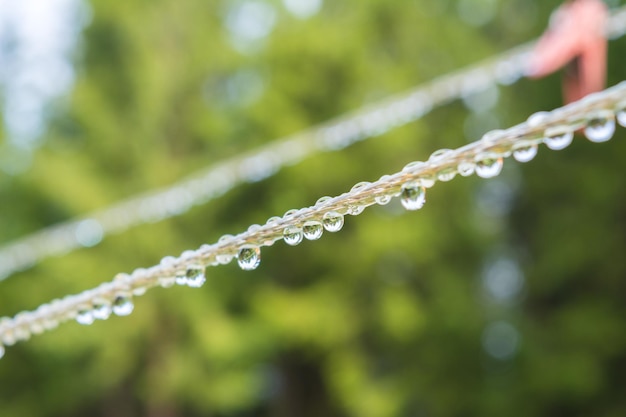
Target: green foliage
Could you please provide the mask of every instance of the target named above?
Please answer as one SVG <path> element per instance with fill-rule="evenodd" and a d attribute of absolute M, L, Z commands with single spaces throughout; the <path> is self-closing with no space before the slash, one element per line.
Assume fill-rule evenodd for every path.
<path fill-rule="evenodd" d="M 239 270 L 235 263 L 209 269 L 203 289 L 156 289 L 137 299 L 134 314 L 85 327 L 72 323 L 9 349 L 0 363 L 0 415 L 5 416 L 270 416 L 618 416 L 625 410 L 623 371 L 626 364 L 625 305 L 626 247 L 625 134 L 622 128 L 608 144 L 592 144 L 578 137 L 568 149 L 556 153 L 543 148 L 535 160 L 523 166 L 508 160 L 505 175 L 514 190 L 512 211 L 495 218 L 480 208 L 480 194 L 501 179 L 458 178 L 429 190 L 427 205 L 417 213 L 405 213 L 397 201 L 347 219 L 342 232 L 289 248 L 281 242 L 263 251 L 261 267 L 251 273 Z M 327 0 L 319 14 L 303 21 L 288 14 L 281 2 L 267 0 L 277 12 L 275 29 L 256 52 L 240 53 L 232 46 L 224 21 L 234 1 L 92 1 L 93 19 L 84 34 L 84 46 L 68 108 L 55 118 L 28 174 L 0 179 L 0 224 L 3 242 L 134 194 L 169 184 L 201 168 L 476 61 L 539 35 L 557 2 L 501 0 L 495 19 L 482 28 L 469 26 L 456 14 L 458 1 Z M 426 159 L 435 149 L 462 146 L 468 110 L 455 102 L 410 125 L 341 151 L 317 155 L 262 182 L 240 186 L 218 199 L 178 217 L 106 238 L 99 246 L 45 261 L 0 283 L 0 315 L 11 315 L 61 296 L 91 288 L 121 272 L 157 263 L 162 256 L 193 248 L 291 209 L 311 205 L 319 196 L 340 194 L 357 182 L 397 171 L 409 161 Z M 503 127 L 522 121 L 533 112 L 560 106 L 559 78 L 555 77 L 501 88 L 496 113 Z M 490 255 L 508 251 L 522 263 L 525 280 L 522 297 L 505 306 L 486 299 L 481 288 L 481 273 Z M 500 319 L 515 324 L 522 341 L 516 356 L 502 361 L 488 355 L 481 344 L 485 327 Z M 611 43 L 610 82 L 622 80 L 626 40 Z"/>

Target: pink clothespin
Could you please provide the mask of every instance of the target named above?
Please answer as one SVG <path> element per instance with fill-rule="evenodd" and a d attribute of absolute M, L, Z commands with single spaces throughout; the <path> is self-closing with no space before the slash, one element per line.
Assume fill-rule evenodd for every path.
<path fill-rule="evenodd" d="M 563 92 L 566 103 L 575 101 L 593 92 L 602 90 L 605 86 L 607 57 L 607 40 L 604 33 L 608 17 L 608 9 L 602 0 L 569 0 L 554 12 L 548 29 L 542 36 L 531 53 L 527 74 L 530 78 L 539 78 L 565 67 L 565 72 L 563 82 Z"/>

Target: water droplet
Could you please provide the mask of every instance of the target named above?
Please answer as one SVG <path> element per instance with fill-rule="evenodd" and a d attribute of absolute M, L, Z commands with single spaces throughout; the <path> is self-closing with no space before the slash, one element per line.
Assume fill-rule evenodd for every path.
<path fill-rule="evenodd" d="M 112 311 L 111 307 L 108 303 L 104 301 L 100 301 L 95 303 L 94 302 L 92 314 L 95 319 L 104 320 L 105 320 L 109 318 Z"/>
<path fill-rule="evenodd" d="M 267 226 L 268 225 L 274 224 L 276 223 L 283 219 L 282 218 L 277 216 L 274 216 L 270 218 L 266 221 Z"/>
<path fill-rule="evenodd" d="M 456 175 L 456 171 L 454 168 L 450 167 L 442 170 L 437 173 L 437 177 L 439 181 L 446 182 L 451 181 Z"/>
<path fill-rule="evenodd" d="M 200 265 L 189 265 L 186 270 L 186 284 L 190 287 L 194 288 L 198 288 L 202 286 L 206 281 L 205 274 L 205 268 Z"/>
<path fill-rule="evenodd" d="M 513 151 L 513 155 L 514 159 L 518 161 L 523 163 L 531 161 L 536 155 L 538 151 L 538 148 L 536 144 L 530 144 L 532 145 L 521 146 Z"/>
<path fill-rule="evenodd" d="M 356 216 L 360 214 L 364 211 L 365 207 L 360 205 L 353 204 L 349 204 L 347 208 L 346 213 L 350 215 Z"/>
<path fill-rule="evenodd" d="M 464 177 L 465 177 L 472 175 L 475 171 L 475 164 L 472 162 L 466 161 L 462 161 L 464 162 L 460 162 L 457 168 L 460 175 Z"/>
<path fill-rule="evenodd" d="M 618 122 L 622 127 L 626 127 L 626 103 L 620 103 L 622 104 L 618 105 L 618 109 L 616 112 L 616 117 Z"/>
<path fill-rule="evenodd" d="M 375 198 L 376 203 L 380 205 L 385 205 L 389 203 L 391 201 L 392 197 L 391 195 L 381 194 L 383 195 L 377 195 Z"/>
<path fill-rule="evenodd" d="M 301 229 L 295 226 L 289 226 L 284 229 L 283 238 L 286 243 L 291 246 L 295 246 L 302 242 L 303 238 L 303 234 Z"/>
<path fill-rule="evenodd" d="M 543 142 L 549 149 L 556 150 L 561 150 L 569 146 L 572 142 L 574 136 L 573 132 L 569 130 L 565 131 L 553 131 L 547 130 L 545 138 L 544 137 Z"/>
<path fill-rule="evenodd" d="M 484 178 L 491 178 L 496 176 L 500 174 L 503 166 L 503 160 L 500 156 L 500 158 L 487 158 L 480 160 L 476 163 L 476 173 L 479 177 Z"/>
<path fill-rule="evenodd" d="M 355 184 L 351 189 L 351 192 L 355 192 L 364 188 L 372 184 L 371 183 L 366 181 L 365 181 Z"/>
<path fill-rule="evenodd" d="M 76 319 L 76 320 L 79 324 L 86 325 L 91 325 L 94 321 L 95 319 L 93 314 L 91 310 L 89 309 L 82 309 L 77 312 Z"/>
<path fill-rule="evenodd" d="M 424 162 L 418 161 L 413 161 L 404 166 L 405 167 L 401 170 L 404 172 L 412 172 L 423 167 L 425 164 Z"/>
<path fill-rule="evenodd" d="M 289 209 L 283 216 L 283 218 L 286 218 L 291 216 L 298 212 L 298 209 Z"/>
<path fill-rule="evenodd" d="M 159 283 L 162 288 L 170 288 L 175 285 L 176 281 L 176 280 L 175 276 L 165 276 L 160 278 L 159 279 Z"/>
<path fill-rule="evenodd" d="M 605 142 L 611 139 L 615 131 L 615 120 L 612 114 L 606 114 L 591 118 L 588 122 L 584 130 L 585 136 L 591 141 L 597 143 Z"/>
<path fill-rule="evenodd" d="M 344 224 L 344 216 L 336 211 L 331 211 L 324 214 L 323 219 L 323 225 L 326 230 L 330 232 L 337 232 L 341 230 Z"/>
<path fill-rule="evenodd" d="M 120 316 L 126 316 L 132 313 L 133 309 L 134 309 L 134 305 L 130 296 L 124 295 L 118 295 L 115 299 L 112 306 L 112 310 L 115 315 Z"/>
<path fill-rule="evenodd" d="M 322 236 L 323 232 L 323 227 L 321 222 L 315 221 L 308 221 L 303 224 L 302 230 L 304 237 L 309 240 L 317 240 Z"/>
<path fill-rule="evenodd" d="M 420 176 L 419 180 L 421 185 L 426 188 L 430 188 L 434 186 L 436 179 L 434 175 L 432 174 L 426 174 L 422 176 Z"/>
<path fill-rule="evenodd" d="M 534 127 L 538 126 L 547 121 L 548 117 L 550 113 L 544 111 L 540 111 L 531 115 L 527 120 L 527 122 L 530 127 Z"/>
<path fill-rule="evenodd" d="M 332 199 L 332 197 L 328 196 L 323 196 L 317 200 L 315 205 L 321 205 Z"/>
<path fill-rule="evenodd" d="M 145 294 L 147 290 L 147 287 L 143 286 L 141 286 L 134 288 L 132 291 L 133 295 L 137 296 L 141 296 Z"/>
<path fill-rule="evenodd" d="M 0 359 L 2 359 L 4 357 L 5 353 L 5 349 L 3 345 L 1 343 L 0 345 Z"/>
<path fill-rule="evenodd" d="M 176 274 L 175 279 L 175 283 L 178 285 L 182 286 L 186 286 L 188 282 L 187 279 L 187 277 L 185 271 L 178 271 Z"/>
<path fill-rule="evenodd" d="M 261 229 L 261 226 L 258 224 L 253 224 L 249 226 L 247 230 L 250 233 L 254 233 Z"/>
<path fill-rule="evenodd" d="M 446 157 L 452 151 L 449 149 L 439 149 L 432 153 L 428 160 L 430 162 L 434 162 L 442 159 Z"/>
<path fill-rule="evenodd" d="M 421 186 L 416 182 L 410 182 L 402 185 L 401 198 L 401 202 L 405 209 L 410 210 L 417 210 L 422 208 L 426 201 L 426 197 L 425 188 Z"/>
<path fill-rule="evenodd" d="M 253 246 L 245 246 L 240 249 L 238 256 L 238 264 L 242 270 L 252 270 L 256 269 L 259 265 L 261 260 L 261 255 L 260 248 Z"/>
<path fill-rule="evenodd" d="M 504 131 L 501 129 L 496 129 L 488 132 L 483 135 L 481 139 L 482 142 L 490 143 L 494 142 L 497 138 L 501 136 Z"/>

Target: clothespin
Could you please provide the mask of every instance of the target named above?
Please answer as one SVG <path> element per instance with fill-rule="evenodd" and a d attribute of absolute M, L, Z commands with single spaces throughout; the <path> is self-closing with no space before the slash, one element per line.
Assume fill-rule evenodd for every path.
<path fill-rule="evenodd" d="M 602 90 L 605 86 L 607 58 L 607 40 L 604 33 L 608 17 L 608 9 L 602 0 L 568 0 L 552 14 L 549 27 L 539 40 L 531 54 L 527 74 L 531 78 L 543 77 L 564 67 L 563 90 L 565 103 L 575 101 L 591 93 Z"/>

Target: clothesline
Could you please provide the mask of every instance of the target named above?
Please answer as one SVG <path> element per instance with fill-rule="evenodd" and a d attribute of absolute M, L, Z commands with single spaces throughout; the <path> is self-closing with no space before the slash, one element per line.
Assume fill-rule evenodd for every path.
<path fill-rule="evenodd" d="M 62 321 L 75 320 L 81 324 L 90 324 L 99 319 L 107 319 L 112 313 L 121 316 L 130 314 L 134 309 L 133 296 L 143 295 L 148 289 L 159 286 L 168 288 L 176 284 L 199 288 L 205 281 L 205 268 L 227 263 L 236 258 L 240 267 L 245 270 L 255 269 L 260 264 L 260 247 L 269 246 L 282 239 L 289 245 L 296 245 L 304 239 L 317 240 L 326 232 L 338 232 L 342 228 L 345 215 L 359 215 L 368 207 L 375 204 L 386 205 L 393 197 L 400 197 L 403 206 L 408 210 L 419 210 L 426 202 L 426 189 L 431 187 L 438 181 L 450 181 L 457 175 L 468 176 L 474 173 L 483 178 L 497 177 L 503 167 L 503 158 L 512 156 L 520 162 L 530 161 L 535 155 L 541 143 L 554 150 L 564 149 L 572 142 L 575 131 L 582 129 L 591 142 L 605 142 L 613 136 L 617 122 L 626 128 L 626 81 L 614 87 L 553 111 L 536 113 L 525 122 L 507 129 L 488 132 L 481 139 L 457 149 L 435 151 L 426 162 L 412 162 L 396 173 L 381 177 L 378 181 L 357 183 L 350 191 L 336 197 L 321 197 L 313 207 L 287 211 L 282 217 L 271 217 L 264 226 L 254 225 L 236 236 L 224 235 L 217 243 L 202 246 L 196 250 L 185 251 L 178 258 L 165 256 L 159 264 L 146 269 L 140 267 L 130 274 L 120 273 L 111 281 L 89 290 L 44 304 L 33 311 L 24 311 L 12 318 L 4 317 L 0 319 L 0 357 L 4 355 L 4 347 L 27 340 L 33 335 L 55 329 Z"/>
<path fill-rule="evenodd" d="M 241 183 L 259 181 L 272 175 L 282 167 L 294 164 L 318 152 L 338 150 L 359 141 L 378 136 L 393 128 L 407 124 L 425 115 L 433 108 L 481 91 L 496 83 L 507 85 L 513 83 L 524 74 L 527 54 L 533 44 L 529 43 L 448 75 L 443 76 L 423 85 L 374 104 L 369 105 L 323 124 L 274 142 L 248 153 L 217 164 L 168 187 L 136 196 L 80 217 L 54 225 L 6 244 L 0 247 L 0 281 L 19 271 L 27 268 L 46 258 L 65 254 L 77 248 L 94 246 L 108 235 L 121 233 L 137 225 L 161 220 L 182 214 L 194 206 L 203 204 L 224 194 Z M 623 36 L 626 31 L 626 6 L 613 11 L 607 27 L 607 37 L 613 39 Z"/>

